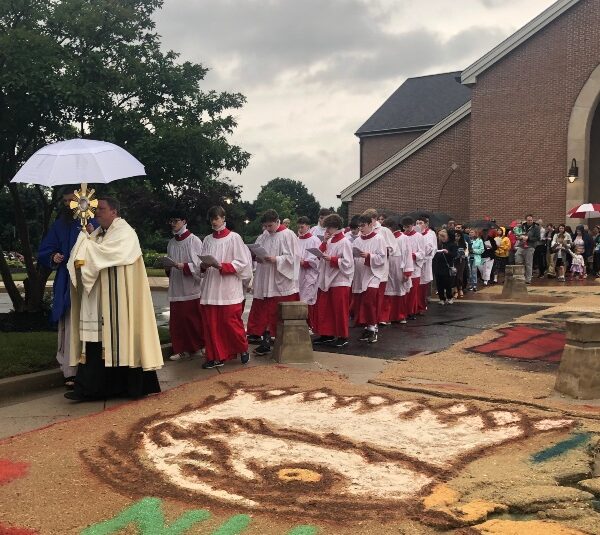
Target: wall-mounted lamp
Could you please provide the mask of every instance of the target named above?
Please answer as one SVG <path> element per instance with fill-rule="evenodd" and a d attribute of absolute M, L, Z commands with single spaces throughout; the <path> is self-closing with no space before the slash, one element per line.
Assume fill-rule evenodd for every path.
<path fill-rule="evenodd" d="M 578 177 L 578 168 L 577 163 L 575 158 L 573 158 L 571 164 L 571 166 L 568 173 L 567 179 L 570 183 L 574 183 L 575 181 Z"/>

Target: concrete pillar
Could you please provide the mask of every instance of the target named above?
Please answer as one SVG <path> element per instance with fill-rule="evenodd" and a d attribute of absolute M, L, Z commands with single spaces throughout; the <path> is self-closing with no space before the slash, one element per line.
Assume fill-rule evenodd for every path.
<path fill-rule="evenodd" d="M 567 320 L 567 339 L 560 364 L 555 386 L 556 391 L 577 399 L 600 399 L 600 319 L 579 319 Z"/>
<path fill-rule="evenodd" d="M 277 362 L 284 363 L 291 363 L 314 362 L 312 345 L 307 323 L 308 305 L 302 302 L 283 302 L 278 304 L 278 318 L 277 333 L 273 353 L 273 357 Z"/>
<path fill-rule="evenodd" d="M 503 284 L 502 297 L 510 299 L 523 297 L 528 295 L 528 291 L 525 282 L 525 265 L 507 265 L 505 272 L 505 279 Z"/>

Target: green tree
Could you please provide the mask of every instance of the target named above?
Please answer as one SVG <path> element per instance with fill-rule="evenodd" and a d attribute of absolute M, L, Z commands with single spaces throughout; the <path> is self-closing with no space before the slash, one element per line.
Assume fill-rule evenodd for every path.
<path fill-rule="evenodd" d="M 45 275 L 36 268 L 32 243 L 25 214 L 31 208 L 23 205 L 17 185 L 8 183 L 22 164 L 35 150 L 48 143 L 78 135 L 115 142 L 128 150 L 146 165 L 147 178 L 114 184 L 108 189 L 127 198 L 125 203 L 133 210 L 132 189 L 163 204 L 186 202 L 200 192 L 211 203 L 226 190 L 228 198 L 236 195 L 235 189 L 225 181 L 216 180 L 223 171 L 240 172 L 248 163 L 250 155 L 227 140 L 237 124 L 228 110 L 240 108 L 245 101 L 242 94 L 202 90 L 201 86 L 207 71 L 202 65 L 179 61 L 174 51 L 163 52 L 153 19 L 154 12 L 163 5 L 161 0 L 13 0 L 0 3 L 0 187 L 8 188 L 14 207 L 16 227 L 28 273 L 25 298 L 19 294 L 0 253 L 0 270 L 15 310 L 35 310 L 40 307 Z M 36 187 L 37 196 L 45 204 L 39 215 L 46 229 L 58 192 Z M 147 210 L 138 210 L 145 215 L 143 222 L 149 221 Z"/>
<path fill-rule="evenodd" d="M 295 225 L 298 217 L 295 211 L 295 204 L 293 199 L 278 191 L 263 186 L 256 199 L 253 204 L 256 215 L 255 219 L 248 224 L 246 231 L 246 235 L 251 238 L 255 237 L 262 232 L 262 226 L 260 222 L 261 215 L 268 209 L 275 209 L 278 213 L 281 219 L 290 218 L 292 225 Z"/>
<path fill-rule="evenodd" d="M 310 193 L 305 185 L 300 181 L 287 178 L 278 177 L 271 180 L 261 188 L 261 192 L 266 189 L 275 191 L 283 194 L 292 200 L 294 204 L 294 210 L 297 216 L 307 216 L 313 223 L 317 224 L 320 206 L 314 195 Z"/>

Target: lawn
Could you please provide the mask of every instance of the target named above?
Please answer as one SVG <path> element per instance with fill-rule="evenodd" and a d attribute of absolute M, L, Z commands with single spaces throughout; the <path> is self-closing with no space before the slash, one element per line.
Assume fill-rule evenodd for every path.
<path fill-rule="evenodd" d="M 0 378 L 8 377 L 56 368 L 58 364 L 55 357 L 57 346 L 57 333 L 53 331 L 42 331 L 38 332 L 18 332 L 10 333 L 0 332 Z M 159 326 L 158 331 L 161 344 L 170 343 L 170 337 L 168 328 Z"/>
<path fill-rule="evenodd" d="M 36 372 L 58 367 L 56 359 L 57 339 L 57 333 L 52 331 L 42 331 L 38 332 L 30 332 L 0 333 L 0 378 Z"/>

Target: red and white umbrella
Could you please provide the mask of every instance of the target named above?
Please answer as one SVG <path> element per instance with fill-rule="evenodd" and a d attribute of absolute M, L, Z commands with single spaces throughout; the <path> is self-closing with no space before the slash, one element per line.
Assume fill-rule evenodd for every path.
<path fill-rule="evenodd" d="M 573 208 L 566 214 L 571 218 L 577 218 L 581 219 L 592 218 L 600 218 L 600 203 L 584 203 Z"/>

